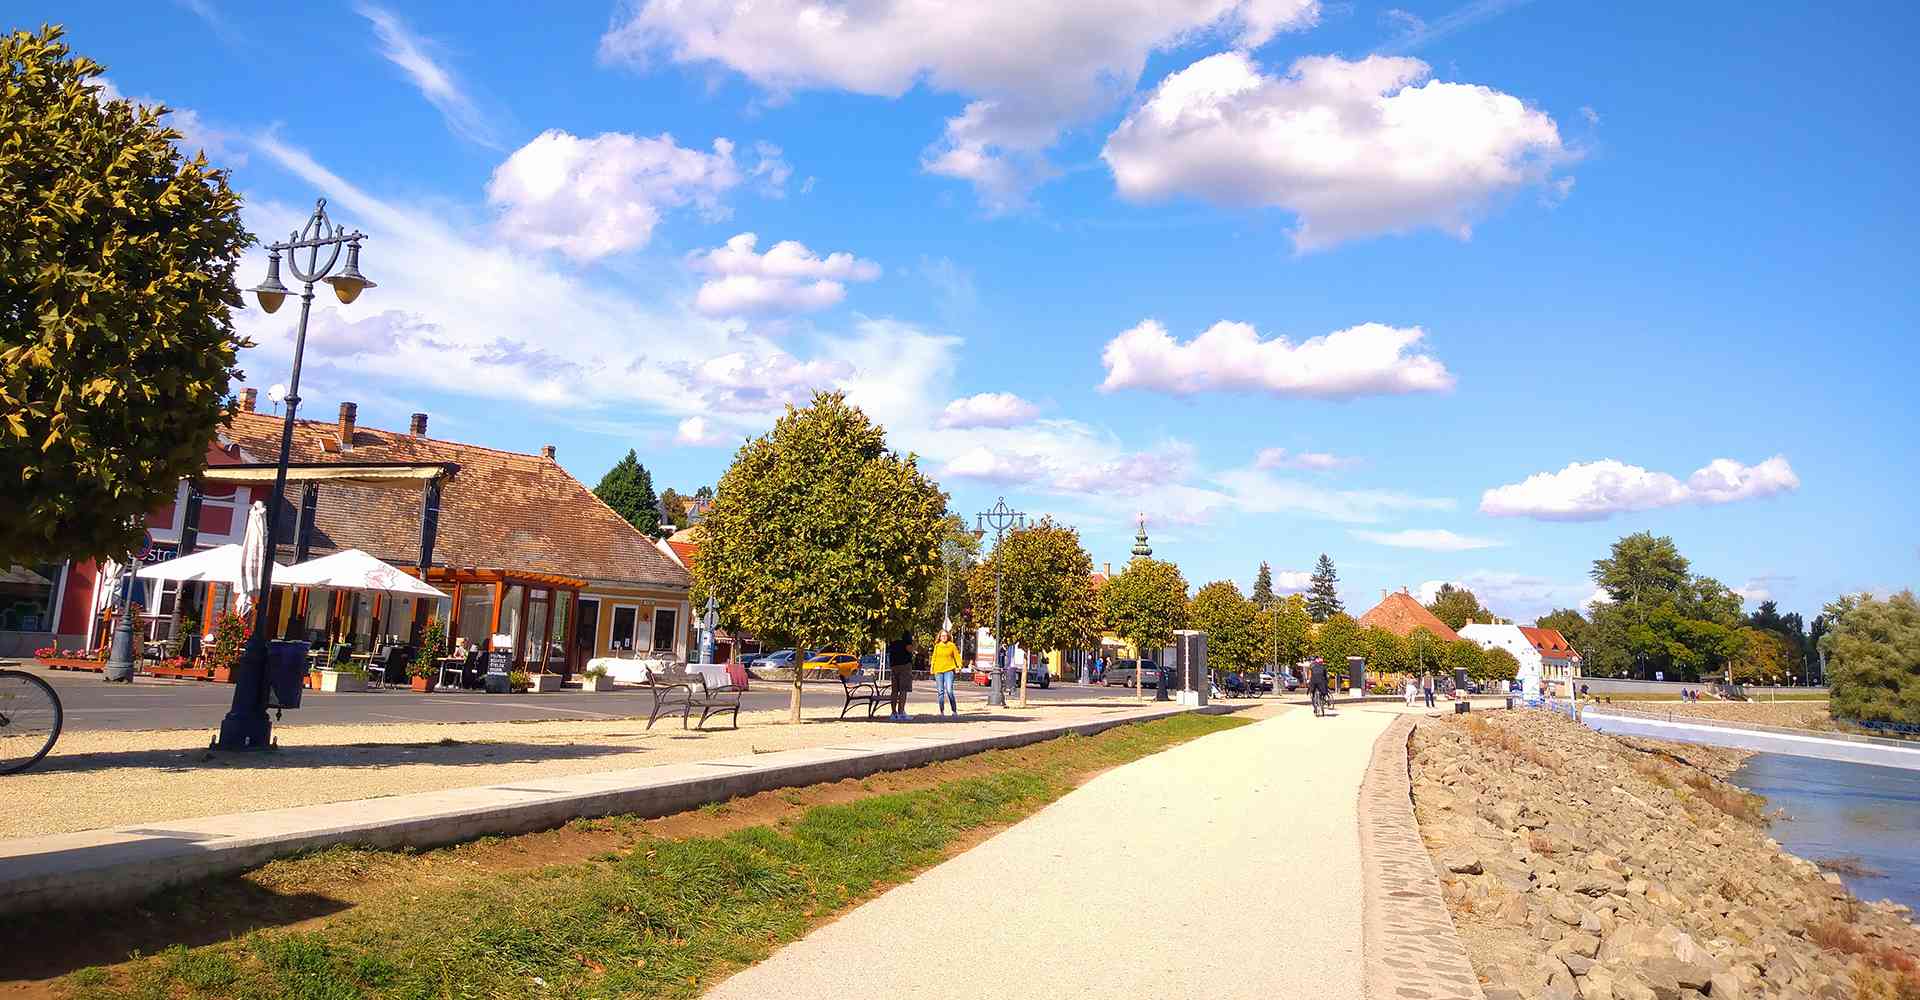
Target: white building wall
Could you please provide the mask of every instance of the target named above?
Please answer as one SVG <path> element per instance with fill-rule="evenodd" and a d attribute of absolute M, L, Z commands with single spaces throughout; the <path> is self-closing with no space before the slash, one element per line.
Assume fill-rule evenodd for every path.
<path fill-rule="evenodd" d="M 1502 648 L 1513 654 L 1519 664 L 1522 676 L 1530 670 L 1538 673 L 1543 681 L 1565 679 L 1567 671 L 1563 668 L 1556 671 L 1543 662 L 1542 656 L 1517 625 L 1506 625 L 1471 623 L 1458 630 L 1458 634 L 1485 649 Z"/>

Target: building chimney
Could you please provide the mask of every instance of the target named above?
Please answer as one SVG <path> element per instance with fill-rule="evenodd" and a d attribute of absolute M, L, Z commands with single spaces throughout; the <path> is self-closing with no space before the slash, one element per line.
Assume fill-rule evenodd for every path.
<path fill-rule="evenodd" d="M 255 412 L 257 403 L 257 389 L 250 387 L 242 389 L 239 395 L 239 407 L 242 412 Z"/>
<path fill-rule="evenodd" d="M 1112 578 L 1111 562 L 1103 562 L 1103 575 L 1109 578 Z"/>
<path fill-rule="evenodd" d="M 541 456 L 548 461 L 554 461 L 556 453 L 556 447 L 551 444 L 542 445 L 541 452 Z"/>
<path fill-rule="evenodd" d="M 414 437 L 423 437 L 427 431 L 428 415 L 423 412 L 416 412 L 411 415 L 409 427 L 409 434 Z"/>
<path fill-rule="evenodd" d="M 342 402 L 339 407 L 338 422 L 338 438 L 340 446 L 343 451 L 352 449 L 357 413 L 357 404 L 353 402 Z"/>

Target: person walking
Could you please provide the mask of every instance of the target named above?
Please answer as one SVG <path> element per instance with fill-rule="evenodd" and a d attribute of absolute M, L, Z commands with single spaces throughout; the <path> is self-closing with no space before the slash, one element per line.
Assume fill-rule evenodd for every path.
<path fill-rule="evenodd" d="M 891 720 L 897 722 L 910 721 L 906 709 L 907 696 L 912 687 L 914 650 L 911 634 L 905 634 L 886 645 L 887 664 L 891 672 L 891 695 L 892 707 Z"/>
<path fill-rule="evenodd" d="M 1430 674 L 1422 674 L 1422 689 L 1425 707 L 1430 709 L 1435 707 L 1435 695 L 1434 680 Z"/>
<path fill-rule="evenodd" d="M 1406 707 L 1410 708 L 1414 707 L 1416 698 L 1417 686 L 1410 674 L 1403 685 L 1404 691 L 1404 698 Z"/>
<path fill-rule="evenodd" d="M 931 659 L 931 672 L 935 685 L 937 711 L 941 717 L 945 717 L 950 706 L 954 718 L 959 717 L 955 692 L 955 681 L 961 660 L 960 652 L 951 639 L 948 630 L 942 629 L 938 635 Z"/>

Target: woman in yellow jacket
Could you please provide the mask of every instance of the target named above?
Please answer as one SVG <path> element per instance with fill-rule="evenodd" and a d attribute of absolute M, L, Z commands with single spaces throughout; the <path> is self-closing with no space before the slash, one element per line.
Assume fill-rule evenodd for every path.
<path fill-rule="evenodd" d="M 935 684 L 937 711 L 944 718 L 950 706 L 954 717 L 958 717 L 957 701 L 955 693 L 955 681 L 961 662 L 960 652 L 951 639 L 948 630 L 941 629 L 931 657 L 930 671 Z"/>

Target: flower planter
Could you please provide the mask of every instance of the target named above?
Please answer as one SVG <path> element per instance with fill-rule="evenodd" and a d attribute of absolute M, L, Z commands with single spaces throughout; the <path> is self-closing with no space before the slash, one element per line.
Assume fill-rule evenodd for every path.
<path fill-rule="evenodd" d="M 36 661 L 50 669 L 101 672 L 104 667 L 104 661 L 89 658 L 59 657 L 35 657 Z"/>
<path fill-rule="evenodd" d="M 425 693 L 433 691 L 436 686 L 437 679 L 429 676 L 414 676 L 410 678 L 409 685 L 413 691 Z"/>
<path fill-rule="evenodd" d="M 212 680 L 216 683 L 232 683 L 232 673 L 231 668 L 223 667 L 217 667 L 212 669 Z"/>
<path fill-rule="evenodd" d="M 590 692 L 605 692 L 614 690 L 614 681 L 612 677 L 604 675 L 599 676 L 587 675 L 582 678 L 582 690 Z"/>
<path fill-rule="evenodd" d="M 560 690 L 562 675 L 542 673 L 530 675 L 530 690 L 535 693 L 542 693 Z"/>
<path fill-rule="evenodd" d="M 362 674 L 328 670 L 320 670 L 320 690 L 325 692 L 344 693 L 365 691 L 366 677 Z"/>

